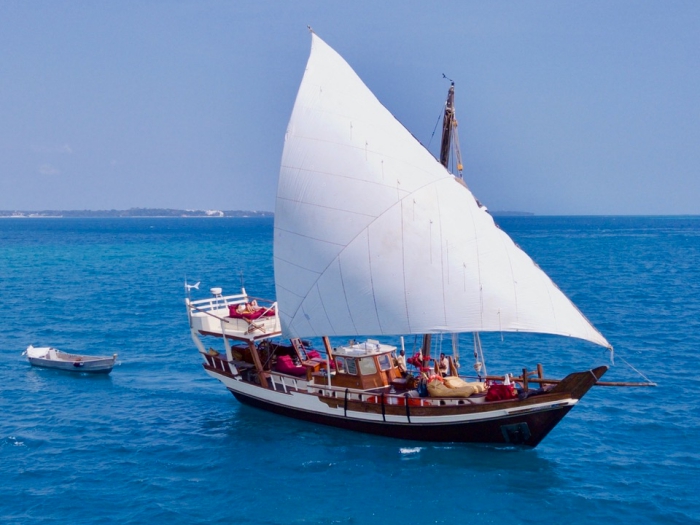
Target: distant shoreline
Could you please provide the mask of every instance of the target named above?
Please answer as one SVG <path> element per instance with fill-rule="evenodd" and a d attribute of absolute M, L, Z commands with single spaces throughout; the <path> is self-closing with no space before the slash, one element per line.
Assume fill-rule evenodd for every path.
<path fill-rule="evenodd" d="M 243 210 L 189 210 L 150 208 L 133 208 L 128 210 L 47 210 L 37 211 L 15 210 L 0 210 L 0 218 L 220 218 L 224 217 L 247 218 L 273 217 L 274 213 L 269 211 Z"/>
<path fill-rule="evenodd" d="M 127 210 L 43 210 L 39 211 L 19 210 L 0 210 L 0 219 L 5 218 L 219 218 L 223 217 L 244 218 L 273 218 L 275 213 L 268 211 L 246 210 L 191 210 L 148 208 L 132 208 Z M 528 217 L 536 215 L 530 212 L 516 211 L 492 211 L 491 214 L 495 217 Z"/>
<path fill-rule="evenodd" d="M 502 217 L 504 216 L 527 217 L 531 217 L 535 215 L 535 214 L 531 212 L 519 211 L 490 211 L 491 216 L 498 216 Z"/>

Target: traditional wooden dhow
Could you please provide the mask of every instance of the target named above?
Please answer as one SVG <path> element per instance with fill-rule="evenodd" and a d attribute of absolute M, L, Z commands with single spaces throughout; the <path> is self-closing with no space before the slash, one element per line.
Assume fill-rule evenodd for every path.
<path fill-rule="evenodd" d="M 313 33 L 311 53 L 286 133 L 275 212 L 274 261 L 277 302 L 264 302 L 243 293 L 224 297 L 220 288 L 212 289 L 212 298 L 186 301 L 192 339 L 202 355 L 206 372 L 222 382 L 240 402 L 287 416 L 341 428 L 406 439 L 451 442 L 503 443 L 536 446 L 607 371 L 607 365 L 571 374 L 561 380 L 547 379 L 540 365 L 513 378 L 487 376 L 479 332 L 535 332 L 578 338 L 613 350 L 608 342 L 548 277 L 494 222 L 487 210 L 473 196 L 461 176 L 462 166 L 455 134 L 454 86 L 450 87 L 446 105 L 440 161 L 434 158 L 382 105 L 348 65 L 335 51 Z M 476 378 L 460 377 L 458 365 L 459 333 L 473 334 Z M 453 349 L 436 359 L 431 354 L 436 339 L 446 336 L 453 341 Z M 419 352 L 409 358 L 405 354 L 402 336 L 410 334 L 421 340 Z M 204 345 L 203 336 L 219 336 L 224 346 L 216 350 Z M 450 151 L 456 150 L 458 177 L 448 170 Z M 307 340 L 323 341 L 323 350 L 314 350 Z M 330 337 L 348 342 L 333 347 Z M 291 341 L 285 345 L 274 338 L 283 335 Z M 390 337 L 395 346 L 378 340 Z"/>

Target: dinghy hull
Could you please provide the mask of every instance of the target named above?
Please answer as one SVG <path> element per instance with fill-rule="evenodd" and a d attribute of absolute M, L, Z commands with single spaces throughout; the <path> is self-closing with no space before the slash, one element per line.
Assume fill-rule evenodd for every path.
<path fill-rule="evenodd" d="M 103 356 L 95 356 L 71 354 L 60 351 L 52 347 L 34 347 L 30 345 L 24 353 L 27 357 L 29 362 L 32 366 L 80 373 L 101 374 L 109 374 L 112 370 L 116 362 L 117 354 L 109 357 Z"/>

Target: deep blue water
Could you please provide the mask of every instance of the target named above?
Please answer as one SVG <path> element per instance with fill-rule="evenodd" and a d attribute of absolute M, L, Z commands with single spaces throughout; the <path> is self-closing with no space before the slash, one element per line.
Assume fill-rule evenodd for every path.
<path fill-rule="evenodd" d="M 273 297 L 272 222 L 266 219 L 0 219 L 0 302 L 4 322 L 0 334 L 0 523 L 181 523 L 346 524 L 505 523 L 700 523 L 700 382 L 698 378 L 700 342 L 700 217 L 645 218 L 641 217 L 503 217 L 497 221 L 563 289 L 616 348 L 616 364 L 604 379 L 641 381 L 625 360 L 659 384 L 655 389 L 594 388 L 535 450 L 467 445 L 436 445 L 386 439 L 311 425 L 242 406 L 219 383 L 205 375 L 189 335 L 183 300 L 185 280 L 235 293 L 243 280 L 251 295 Z M 490 373 L 515 372 L 541 361 L 550 376 L 609 362 L 605 351 L 592 345 L 553 337 L 492 334 L 483 338 Z M 28 344 L 49 345 L 77 353 L 119 353 L 120 363 L 108 377 L 85 377 L 30 367 L 20 354 Z"/>

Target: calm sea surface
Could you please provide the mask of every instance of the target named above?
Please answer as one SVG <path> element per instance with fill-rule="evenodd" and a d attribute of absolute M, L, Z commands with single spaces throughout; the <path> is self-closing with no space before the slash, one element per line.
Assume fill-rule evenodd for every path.
<path fill-rule="evenodd" d="M 427 444 L 374 437 L 296 421 L 239 405 L 219 382 L 206 376 L 189 335 L 184 302 L 184 279 L 235 294 L 243 279 L 250 295 L 274 297 L 271 219 L 0 219 L 0 301 L 3 323 L 0 333 L 0 523 L 81 523 L 404 524 L 699 523 L 700 515 L 700 217 L 531 217 L 498 219 L 499 224 L 528 252 L 615 346 L 615 364 L 604 380 L 642 380 L 626 361 L 658 383 L 658 388 L 594 388 L 536 449 Z M 606 351 L 589 344 L 552 337 L 491 334 L 483 337 L 489 373 L 517 372 L 541 361 L 549 377 L 609 362 Z M 20 354 L 30 343 L 78 353 L 119 354 L 120 363 L 108 377 L 88 377 L 30 367 Z"/>

